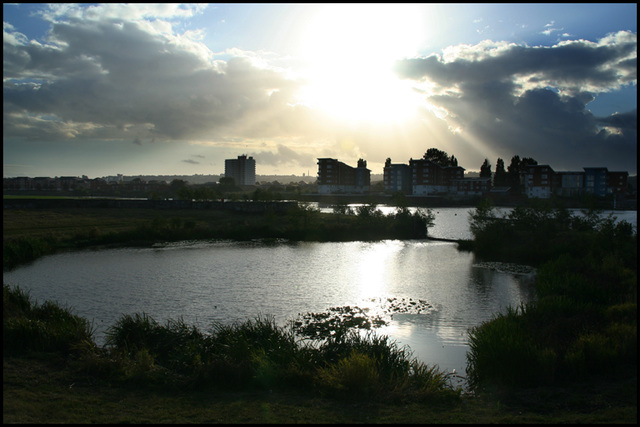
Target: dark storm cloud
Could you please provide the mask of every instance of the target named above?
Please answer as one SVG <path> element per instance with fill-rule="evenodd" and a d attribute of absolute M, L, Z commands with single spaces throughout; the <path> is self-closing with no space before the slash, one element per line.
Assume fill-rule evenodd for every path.
<path fill-rule="evenodd" d="M 264 124 L 261 136 L 278 133 L 303 125 L 288 101 L 296 84 L 275 71 L 256 67 L 246 58 L 236 57 L 226 61 L 213 61 L 210 51 L 199 43 L 154 32 L 136 22 L 113 20 L 91 21 L 71 19 L 53 24 L 47 44 L 28 42 L 5 28 L 4 47 L 4 132 L 4 136 L 19 136 L 27 134 L 32 138 L 104 137 L 109 138 L 129 138 L 133 129 L 143 138 L 207 139 L 234 134 L 242 137 Z"/>
<path fill-rule="evenodd" d="M 588 111 L 587 104 L 595 99 L 598 93 L 619 89 L 623 84 L 636 84 L 637 68 L 637 43 L 635 34 L 620 32 L 604 38 L 597 43 L 582 41 L 564 42 L 550 48 L 497 44 L 490 46 L 486 44 L 450 51 L 446 60 L 438 56 L 405 60 L 398 63 L 396 70 L 401 77 L 435 83 L 429 101 L 447 111 L 446 119 L 450 124 L 494 147 L 505 156 L 518 155 L 530 156 L 559 170 L 570 168 L 577 169 L 589 165 L 618 165 L 636 173 L 637 138 L 636 112 L 626 112 L 608 117 L 596 117 Z"/>
<path fill-rule="evenodd" d="M 512 78 L 519 75 L 530 76 L 532 80 L 551 82 L 562 82 L 566 85 L 574 84 L 583 86 L 588 85 L 605 88 L 636 80 L 636 55 L 637 43 L 635 34 L 621 32 L 603 39 L 598 43 L 584 41 L 564 42 L 552 47 L 530 47 L 511 44 L 482 45 L 460 50 L 453 60 L 445 61 L 437 55 L 400 61 L 396 69 L 401 77 L 419 80 L 425 78 L 441 85 L 449 85 L 461 82 L 484 82 Z"/>

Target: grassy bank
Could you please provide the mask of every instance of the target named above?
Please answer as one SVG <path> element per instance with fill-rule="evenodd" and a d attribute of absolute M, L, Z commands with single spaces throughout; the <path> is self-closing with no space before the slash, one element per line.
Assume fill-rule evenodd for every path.
<path fill-rule="evenodd" d="M 449 386 L 443 373 L 415 361 L 408 353 L 381 337 L 359 337 L 346 333 L 338 339 L 311 343 L 294 338 L 289 329 L 277 327 L 266 318 L 229 326 L 216 325 L 206 334 L 179 321 L 171 321 L 161 326 L 145 315 L 123 316 L 111 330 L 109 345 L 98 349 L 92 341 L 90 324 L 51 302 L 36 304 L 20 289 L 3 286 L 3 423 L 141 423 L 146 422 L 201 423 L 496 423 L 635 422 L 637 416 L 633 382 L 609 384 L 584 383 L 572 388 L 546 388 L 510 393 L 508 398 L 487 394 L 467 397 Z"/>
<path fill-rule="evenodd" d="M 3 211 L 3 268 L 7 269 L 58 251 L 100 246 L 148 246 L 154 243 L 187 240 L 229 239 L 235 240 L 268 239 L 285 239 L 299 241 L 341 241 L 425 238 L 433 220 L 432 216 L 418 213 L 412 214 L 406 209 L 399 209 L 395 215 L 384 216 L 371 205 L 362 206 L 357 211 L 332 214 L 324 214 L 301 203 L 285 213 L 241 213 L 217 210 L 173 209 L 160 210 L 148 209 L 83 209 L 79 208 L 18 210 L 8 209 Z"/>
<path fill-rule="evenodd" d="M 548 386 L 564 386 L 589 379 L 604 384 L 632 379 L 636 396 L 637 366 L 637 235 L 629 223 L 615 222 L 613 217 L 603 217 L 593 210 L 582 216 L 571 216 L 566 210 L 546 204 L 515 208 L 507 217 L 496 217 L 489 205 L 480 206 L 471 217 L 471 227 L 475 238 L 473 243 L 476 254 L 486 259 L 529 263 L 537 266 L 536 301 L 510 308 L 506 312 L 471 330 L 468 363 L 469 380 L 476 390 L 501 389 Z"/>

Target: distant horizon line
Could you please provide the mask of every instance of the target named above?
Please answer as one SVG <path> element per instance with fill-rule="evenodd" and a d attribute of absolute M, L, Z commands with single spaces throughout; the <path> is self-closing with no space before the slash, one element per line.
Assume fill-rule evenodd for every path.
<path fill-rule="evenodd" d="M 22 175 L 14 176 L 4 176 L 3 179 L 26 178 L 57 178 L 68 177 L 81 178 L 86 175 L 87 179 L 91 179 L 113 177 L 117 177 L 120 175 L 123 177 L 159 177 L 163 176 L 170 177 L 200 177 L 215 176 L 220 177 L 224 176 L 224 172 L 217 174 L 133 174 L 129 175 L 125 174 L 118 174 L 96 176 L 93 178 L 89 178 L 87 174 L 77 175 L 67 175 L 45 176 L 41 175 L 33 176 Z M 303 173 L 302 175 L 292 174 L 281 174 L 273 173 L 271 174 L 256 174 L 256 178 L 261 177 L 290 177 L 309 178 L 313 175 Z M 479 174 L 480 171 L 471 170 L 469 171 L 465 170 L 464 175 Z M 371 176 L 383 176 L 383 173 L 372 173 Z M 637 176 L 637 173 L 633 174 L 627 172 L 629 177 Z M 318 178 L 314 174 L 313 177 Z"/>
<path fill-rule="evenodd" d="M 97 176 L 88 179 L 111 177 L 117 177 L 120 175 L 123 177 L 129 177 L 172 176 L 199 176 L 203 177 L 210 176 L 224 176 L 224 172 L 219 174 L 134 174 L 132 175 L 122 174 L 117 174 Z M 85 174 L 79 175 L 67 175 L 45 176 L 41 175 L 35 176 L 20 175 L 16 176 L 6 176 L 2 179 L 21 178 L 40 178 L 44 177 L 49 178 L 58 178 L 67 177 L 82 178 L 82 176 L 89 176 Z M 305 175 L 289 174 L 256 174 L 256 177 L 283 176 L 281 177 L 298 177 L 303 178 L 312 177 L 310 174 Z M 384 175 L 381 173 L 377 174 L 371 174 L 374 175 Z M 315 174 L 313 177 L 318 177 Z"/>

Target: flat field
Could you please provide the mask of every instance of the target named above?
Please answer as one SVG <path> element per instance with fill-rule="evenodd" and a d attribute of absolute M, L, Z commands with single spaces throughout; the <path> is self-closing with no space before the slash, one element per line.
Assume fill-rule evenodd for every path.
<path fill-rule="evenodd" d="M 70 208 L 63 209 L 3 209 L 3 239 L 31 237 L 45 237 L 68 238 L 81 234 L 85 234 L 87 230 L 96 229 L 100 234 L 115 233 L 132 230 L 142 225 L 151 223 L 154 219 L 168 221 L 172 218 L 178 218 L 184 221 L 194 221 L 196 226 L 203 225 L 245 222 L 252 218 L 248 215 L 238 215 L 230 212 L 213 210 L 179 209 L 172 210 L 99 208 L 92 209 Z"/>

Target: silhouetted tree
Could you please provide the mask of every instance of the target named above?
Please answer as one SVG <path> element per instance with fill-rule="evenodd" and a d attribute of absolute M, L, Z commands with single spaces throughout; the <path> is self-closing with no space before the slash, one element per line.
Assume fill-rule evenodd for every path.
<path fill-rule="evenodd" d="M 192 193 L 188 186 L 187 181 L 179 179 L 174 179 L 170 184 L 171 190 L 174 196 L 180 199 L 190 200 L 192 197 Z"/>
<path fill-rule="evenodd" d="M 221 177 L 219 180 L 220 185 L 224 186 L 235 187 L 236 183 L 235 184 L 235 179 L 232 177 Z"/>
<path fill-rule="evenodd" d="M 509 182 L 507 174 L 504 167 L 504 160 L 500 158 L 497 159 L 495 174 L 494 175 L 493 186 L 508 186 Z"/>
<path fill-rule="evenodd" d="M 480 169 L 480 177 L 483 178 L 491 178 L 491 166 L 487 158 L 486 160 L 486 157 Z"/>
<path fill-rule="evenodd" d="M 188 185 L 187 181 L 179 179 L 175 179 L 171 181 L 170 185 L 173 191 L 176 191 L 187 186 Z"/>
<path fill-rule="evenodd" d="M 532 158 L 520 158 L 517 154 L 511 158 L 511 163 L 507 169 L 508 183 L 511 187 L 512 191 L 519 192 L 521 191 L 520 178 L 521 173 L 527 165 L 538 165 L 537 161 Z"/>
<path fill-rule="evenodd" d="M 445 151 L 440 150 L 436 148 L 429 148 L 426 152 L 423 157 L 425 160 L 429 160 L 439 165 L 444 167 L 453 166 L 457 166 L 457 160 L 452 154 L 451 158 Z"/>

